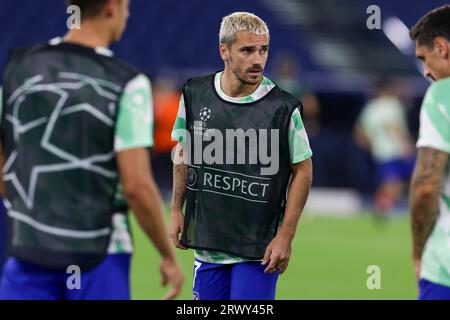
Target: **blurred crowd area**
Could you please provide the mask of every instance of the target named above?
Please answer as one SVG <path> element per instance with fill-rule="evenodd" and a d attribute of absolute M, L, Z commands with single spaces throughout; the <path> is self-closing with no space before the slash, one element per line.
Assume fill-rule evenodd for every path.
<path fill-rule="evenodd" d="M 156 179 L 166 200 L 170 198 L 172 175 L 170 153 L 175 143 L 169 138 L 177 112 L 182 85 L 188 78 L 214 72 L 224 67 L 218 53 L 218 31 L 222 16 L 235 11 L 251 11 L 267 21 L 271 34 L 270 52 L 265 74 L 282 88 L 299 98 L 303 104 L 302 114 L 314 155 L 314 187 L 349 188 L 366 195 L 376 194 L 385 179 L 389 180 L 390 171 L 404 169 L 384 164 L 403 159 L 414 159 L 414 142 L 417 136 L 419 108 L 428 83 L 422 75 L 414 55 L 414 46 L 409 39 L 407 31 L 426 11 L 445 3 L 437 0 L 423 1 L 377 1 L 381 29 L 369 29 L 366 22 L 372 13 L 367 11 L 371 3 L 367 0 L 290 0 L 220 1 L 198 0 L 183 1 L 179 0 L 149 1 L 137 0 L 131 2 L 131 14 L 128 27 L 121 42 L 112 48 L 116 55 L 134 65 L 149 75 L 152 83 L 155 124 L 155 145 L 152 152 L 152 163 Z M 65 34 L 67 16 L 64 1 L 45 2 L 37 0 L 25 0 L 20 2 L 0 1 L 0 20 L 4 31 L 0 40 L 0 70 L 3 71 L 9 49 L 37 43 Z M 399 192 L 395 186 L 387 186 L 388 192 Z"/>

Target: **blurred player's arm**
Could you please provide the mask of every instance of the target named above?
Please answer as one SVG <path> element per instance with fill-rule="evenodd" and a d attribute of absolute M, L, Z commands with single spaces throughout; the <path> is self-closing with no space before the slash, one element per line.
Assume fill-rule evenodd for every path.
<path fill-rule="evenodd" d="M 162 284 L 165 285 L 169 282 L 173 285 L 173 289 L 165 298 L 173 298 L 179 294 L 184 279 L 177 262 L 174 251 L 169 239 L 164 222 L 160 195 L 150 169 L 150 158 L 147 149 L 143 148 L 134 148 L 117 153 L 118 165 L 124 192 L 127 202 L 134 213 L 141 227 L 154 244 L 161 255 L 163 260 L 160 265 L 162 276 Z"/>
<path fill-rule="evenodd" d="M 414 146 L 414 142 L 409 132 L 408 125 L 405 116 L 400 113 L 395 114 L 389 119 L 390 121 L 386 124 L 387 130 L 391 132 L 391 134 L 396 136 L 401 141 L 404 147 L 406 152 L 410 154 L 414 153 L 415 149 Z"/>
<path fill-rule="evenodd" d="M 414 154 L 415 150 L 414 143 L 412 139 L 408 134 L 408 132 L 404 130 L 399 126 L 392 125 L 389 129 L 390 130 L 398 137 L 398 139 L 402 141 L 402 145 L 404 149 L 403 151 L 407 154 Z"/>
<path fill-rule="evenodd" d="M 171 208 L 171 214 L 170 223 L 169 234 L 172 240 L 176 247 L 182 249 L 186 249 L 182 244 L 180 240 L 180 236 L 183 231 L 184 223 L 184 215 L 182 210 L 184 205 L 186 192 L 186 182 L 187 166 L 183 160 L 183 152 L 182 143 L 178 143 L 175 152 L 174 156 L 173 177 L 173 188 Z"/>
<path fill-rule="evenodd" d="M 125 198 L 129 206 L 135 215 L 141 227 L 153 243 L 162 257 L 160 265 L 160 271 L 162 278 L 162 285 L 170 284 L 173 288 L 164 298 L 169 299 L 176 297 L 180 292 L 184 279 L 179 266 L 164 222 L 161 198 L 152 173 L 148 148 L 153 145 L 153 136 L 152 132 L 153 122 L 151 87 L 148 78 L 143 75 L 138 75 L 128 83 L 120 100 L 119 111 L 116 124 L 115 150 L 117 157 L 117 163 Z"/>
<path fill-rule="evenodd" d="M 367 151 L 370 151 L 370 147 L 371 147 L 370 141 L 363 128 L 361 124 L 360 123 L 356 123 L 353 132 L 353 136 L 358 146 L 363 149 Z"/>
<path fill-rule="evenodd" d="M 163 219 L 163 211 L 161 205 L 160 195 L 153 178 L 149 167 L 150 161 L 148 151 L 143 148 L 136 148 L 117 153 L 118 165 L 124 192 L 127 202 L 134 213 L 141 227 L 154 244 L 162 257 L 162 261 L 160 265 L 162 276 L 162 284 L 165 285 L 169 282 L 173 285 L 173 290 L 165 297 L 169 299 L 173 298 L 179 294 L 182 284 L 184 280 L 176 259 L 175 253 L 169 239 Z"/>
<path fill-rule="evenodd" d="M 298 223 L 308 197 L 312 182 L 312 160 L 309 158 L 298 163 L 291 165 L 292 175 L 291 184 L 289 188 L 285 213 L 282 224 L 276 236 L 271 242 L 267 248 L 262 263 L 264 265 L 271 261 L 264 272 L 271 272 L 278 271 L 282 274 L 288 266 L 291 254 L 291 245 L 295 235 Z"/>
<path fill-rule="evenodd" d="M 418 149 L 418 156 L 410 187 L 410 201 L 413 244 L 413 258 L 416 264 L 420 261 L 427 240 L 430 235 L 435 224 L 439 209 L 439 196 L 444 177 L 449 155 L 445 152 L 428 147 L 423 147 Z"/>

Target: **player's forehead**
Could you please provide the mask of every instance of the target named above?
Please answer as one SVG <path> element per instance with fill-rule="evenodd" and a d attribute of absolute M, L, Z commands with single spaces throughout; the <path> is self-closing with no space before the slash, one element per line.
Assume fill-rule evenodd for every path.
<path fill-rule="evenodd" d="M 260 35 L 246 31 L 238 31 L 236 34 L 235 42 L 232 44 L 239 46 L 239 47 L 246 46 L 268 46 L 269 44 L 269 38 L 267 34 L 261 35 Z"/>

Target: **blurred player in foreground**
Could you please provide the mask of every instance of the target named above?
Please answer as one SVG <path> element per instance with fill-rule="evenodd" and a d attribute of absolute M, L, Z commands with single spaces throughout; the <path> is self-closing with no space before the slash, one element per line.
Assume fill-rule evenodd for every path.
<path fill-rule="evenodd" d="M 173 298 L 178 295 L 184 279 L 175 257 L 175 252 L 164 224 L 159 192 L 153 180 L 150 166 L 148 148 L 152 146 L 152 107 L 150 83 L 147 77 L 114 57 L 108 46 L 119 39 L 124 31 L 129 14 L 129 0 L 70 0 L 67 4 L 80 6 L 82 17 L 81 29 L 70 30 L 63 39 L 53 39 L 48 43 L 15 52 L 11 56 L 5 71 L 1 125 L 1 142 L 5 158 L 3 172 L 6 194 L 5 203 L 10 221 L 9 257 L 5 264 L 0 290 L 0 299 L 130 299 L 129 273 L 132 248 L 126 205 L 121 191 L 141 226 L 155 245 L 162 257 L 160 268 L 163 284 L 170 284 L 173 288 L 165 298 Z M 81 271 L 78 281 L 72 275 L 75 270 Z"/>
<path fill-rule="evenodd" d="M 450 142 L 450 6 L 448 5 L 430 12 L 420 19 L 410 32 L 411 37 L 416 43 L 416 55 L 423 63 L 424 75 L 435 81 L 428 89 L 421 108 L 419 137 L 417 142 L 418 156 L 411 184 L 410 200 L 413 240 L 413 256 L 419 288 L 419 299 L 450 299 L 450 179 L 449 164 Z"/>
<path fill-rule="evenodd" d="M 308 195 L 312 178 L 312 154 L 299 110 L 301 106 L 300 101 L 281 89 L 263 74 L 268 55 L 269 43 L 269 31 L 265 23 L 258 17 L 249 13 L 238 12 L 223 18 L 220 30 L 220 55 L 225 65 L 225 71 L 191 80 L 185 85 L 172 137 L 179 141 L 185 156 L 189 159 L 194 154 L 194 160 L 184 164 L 174 163 L 174 185 L 172 205 L 170 235 L 178 248 L 195 248 L 193 297 L 200 300 L 217 299 L 274 299 L 278 275 L 286 270 L 291 256 L 291 244 L 296 232 L 296 227 Z M 247 157 L 264 153 L 262 145 L 267 145 L 279 165 L 274 172 L 263 173 L 267 162 L 261 160 L 250 163 Z M 200 148 L 200 164 L 196 161 L 199 138 L 206 141 Z M 216 159 L 212 162 L 206 159 L 213 146 Z M 182 210 L 186 199 L 185 215 Z M 214 134 L 214 143 L 208 143 L 211 139 Z M 226 161 L 219 155 L 226 156 Z"/>

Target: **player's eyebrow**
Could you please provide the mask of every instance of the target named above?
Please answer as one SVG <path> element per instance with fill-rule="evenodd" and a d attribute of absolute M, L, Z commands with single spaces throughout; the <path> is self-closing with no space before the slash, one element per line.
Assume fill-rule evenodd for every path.
<path fill-rule="evenodd" d="M 239 51 L 252 51 L 257 50 L 257 46 L 244 46 L 240 48 Z M 262 44 L 261 49 L 267 50 L 270 47 L 267 45 L 263 45 Z"/>
<path fill-rule="evenodd" d="M 252 51 L 256 49 L 256 46 L 244 46 L 240 48 L 239 51 Z"/>

